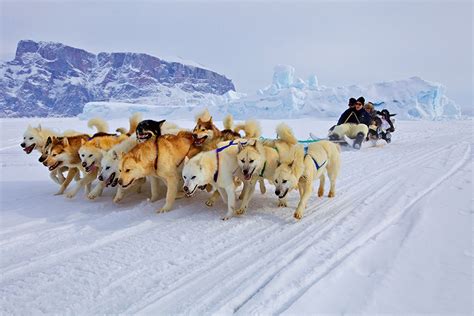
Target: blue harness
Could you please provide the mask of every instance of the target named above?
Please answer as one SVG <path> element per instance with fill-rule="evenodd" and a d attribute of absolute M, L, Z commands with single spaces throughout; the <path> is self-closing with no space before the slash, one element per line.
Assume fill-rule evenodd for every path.
<path fill-rule="evenodd" d="M 217 148 L 216 150 L 217 168 L 214 174 L 213 178 L 214 182 L 217 182 L 219 171 L 219 153 L 223 151 L 229 147 L 234 145 L 238 145 L 239 143 L 234 143 L 234 140 L 231 140 L 228 144 L 222 147 Z M 248 142 L 243 142 L 239 144 L 245 145 Z"/>
<path fill-rule="evenodd" d="M 326 163 L 328 161 L 324 161 L 320 166 L 314 157 L 309 154 L 308 153 L 308 146 L 305 146 L 304 149 L 305 157 L 308 156 L 310 156 L 314 163 L 317 170 L 318 170 L 323 167 Z"/>

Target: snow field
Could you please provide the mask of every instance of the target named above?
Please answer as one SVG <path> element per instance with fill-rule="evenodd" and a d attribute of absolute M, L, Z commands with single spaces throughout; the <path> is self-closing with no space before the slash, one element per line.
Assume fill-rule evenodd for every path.
<path fill-rule="evenodd" d="M 154 211 L 165 202 L 148 203 L 146 193 L 126 197 L 118 206 L 112 203 L 113 190 L 108 189 L 95 201 L 89 201 L 81 193 L 73 200 L 53 195 L 57 186 L 49 180 L 47 169 L 37 162 L 37 154 L 25 155 L 19 147 L 21 136 L 28 123 L 36 120 L 7 119 L 1 121 L 2 131 L 0 146 L 1 183 L 0 262 L 0 311 L 5 314 L 60 313 L 220 314 L 337 313 L 357 312 L 374 313 L 472 313 L 472 304 L 472 142 L 472 121 L 446 122 L 398 122 L 392 144 L 355 151 L 343 151 L 341 172 L 337 182 L 335 198 L 318 198 L 315 190 L 302 220 L 296 223 L 292 216 L 299 198 L 295 191 L 288 196 L 288 208 L 277 208 L 273 187 L 267 184 L 267 194 L 261 195 L 257 190 L 246 215 L 224 222 L 219 219 L 226 210 L 220 199 L 211 209 L 203 204 L 209 195 L 200 191 L 196 197 L 177 200 L 172 212 L 157 215 Z M 299 119 L 287 121 L 300 139 L 307 139 L 310 131 L 322 136 L 334 122 Z M 42 119 L 43 126 L 87 131 L 86 122 L 75 119 Z M 271 137 L 279 121 L 262 121 L 264 136 Z M 127 126 L 126 119 L 109 122 L 110 127 Z M 192 121 L 176 121 L 182 127 L 193 127 Z"/>

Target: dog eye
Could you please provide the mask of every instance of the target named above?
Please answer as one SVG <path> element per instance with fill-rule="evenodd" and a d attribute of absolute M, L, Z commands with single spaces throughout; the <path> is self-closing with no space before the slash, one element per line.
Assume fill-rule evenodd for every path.
<path fill-rule="evenodd" d="M 282 182 L 283 184 L 287 183 L 287 180 L 283 180 Z"/>
<path fill-rule="evenodd" d="M 187 177 L 185 176 L 182 177 L 185 179 L 187 179 Z"/>
<path fill-rule="evenodd" d="M 255 161 L 253 160 L 248 161 L 251 163 L 252 163 Z"/>
<path fill-rule="evenodd" d="M 86 155 L 82 154 L 81 153 L 81 157 L 84 157 Z"/>
<path fill-rule="evenodd" d="M 58 154 L 54 154 L 52 156 L 54 157 Z"/>
<path fill-rule="evenodd" d="M 33 140 L 33 137 L 28 138 L 31 140 Z"/>
<path fill-rule="evenodd" d="M 126 173 L 130 172 L 130 169 L 126 169 L 125 171 Z"/>
<path fill-rule="evenodd" d="M 276 181 L 274 182 L 278 184 L 278 180 L 274 180 Z"/>
<path fill-rule="evenodd" d="M 190 179 L 193 180 L 197 177 L 195 176 L 194 176 Z"/>
<path fill-rule="evenodd" d="M 245 163 L 245 160 L 243 159 L 240 161 L 243 163 Z"/>
<path fill-rule="evenodd" d="M 107 166 L 105 169 L 105 170 L 109 170 L 110 168 L 110 166 Z"/>
<path fill-rule="evenodd" d="M 89 157 L 92 157 L 92 154 L 90 154 Z"/>

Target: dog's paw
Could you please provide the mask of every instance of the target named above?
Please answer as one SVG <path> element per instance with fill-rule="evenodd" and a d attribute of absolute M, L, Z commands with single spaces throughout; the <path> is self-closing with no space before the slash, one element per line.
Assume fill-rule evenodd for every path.
<path fill-rule="evenodd" d="M 330 191 L 328 195 L 329 198 L 335 197 L 335 193 L 332 191 Z"/>
<path fill-rule="evenodd" d="M 209 199 L 205 202 L 206 206 L 211 207 L 214 205 L 214 200 L 210 199 Z"/>
<path fill-rule="evenodd" d="M 62 195 L 64 192 L 61 190 L 59 191 L 54 194 L 55 196 L 60 195 Z"/>
<path fill-rule="evenodd" d="M 242 192 L 239 196 L 238 198 L 239 200 L 243 200 L 244 193 Z"/>
<path fill-rule="evenodd" d="M 158 201 L 158 197 L 151 197 L 146 200 L 151 203 Z"/>
<path fill-rule="evenodd" d="M 245 210 L 246 212 L 245 208 L 240 208 L 238 209 L 237 209 L 235 213 L 238 215 L 242 215 L 245 214 Z"/>
<path fill-rule="evenodd" d="M 230 216 L 225 216 L 221 218 L 223 221 L 226 221 L 230 219 L 232 217 Z"/>
<path fill-rule="evenodd" d="M 287 202 L 282 200 L 279 200 L 278 203 L 278 207 L 287 207 Z"/>
<path fill-rule="evenodd" d="M 119 196 L 120 197 L 114 197 L 113 202 L 116 203 L 120 203 L 122 201 L 123 197 Z"/>
<path fill-rule="evenodd" d="M 99 195 L 95 192 L 92 192 L 88 194 L 87 197 L 88 199 L 93 200 L 97 198 L 98 196 Z"/>
<path fill-rule="evenodd" d="M 70 192 L 65 195 L 65 196 L 70 199 L 74 198 L 76 194 L 74 192 Z"/>
<path fill-rule="evenodd" d="M 164 213 L 169 212 L 171 208 L 169 207 L 163 206 L 165 207 L 163 207 L 156 211 L 158 213 Z"/>
<path fill-rule="evenodd" d="M 294 214 L 295 215 L 293 215 L 295 219 L 299 220 L 303 217 L 303 213 L 297 210 Z"/>
<path fill-rule="evenodd" d="M 320 197 L 324 196 L 324 189 L 318 189 L 318 197 Z"/>
<path fill-rule="evenodd" d="M 176 195 L 176 199 L 180 199 L 185 197 L 185 193 L 180 191 L 178 191 Z"/>

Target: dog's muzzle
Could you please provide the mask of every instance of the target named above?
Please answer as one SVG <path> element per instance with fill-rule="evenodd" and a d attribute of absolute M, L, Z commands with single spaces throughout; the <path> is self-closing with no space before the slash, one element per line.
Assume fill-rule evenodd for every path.
<path fill-rule="evenodd" d="M 27 145 L 24 143 L 23 142 L 20 146 L 25 149 L 22 150 L 28 154 L 30 154 L 33 150 L 34 149 L 36 144 L 33 144 L 27 147 L 24 147 Z"/>

